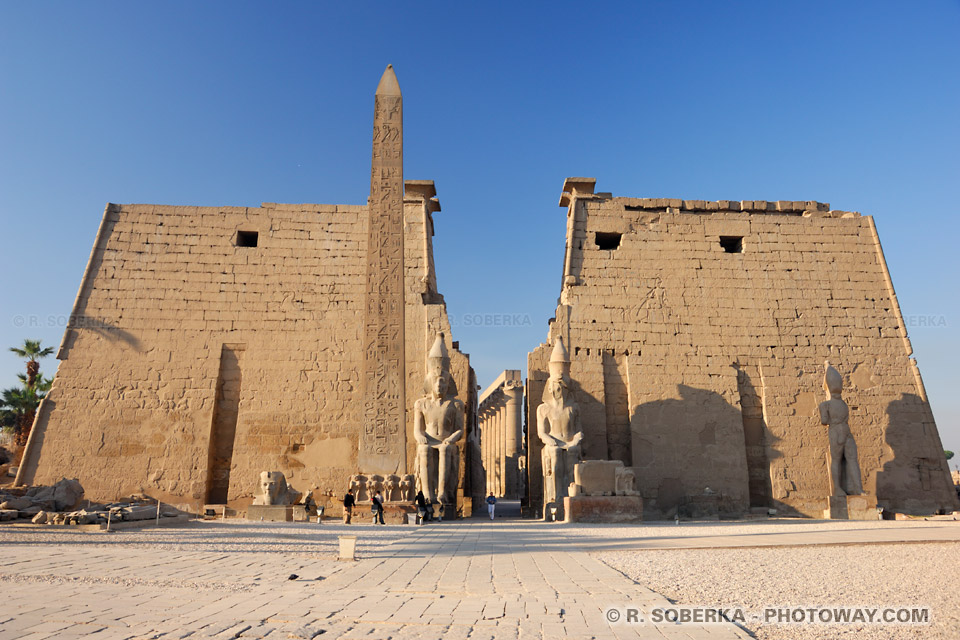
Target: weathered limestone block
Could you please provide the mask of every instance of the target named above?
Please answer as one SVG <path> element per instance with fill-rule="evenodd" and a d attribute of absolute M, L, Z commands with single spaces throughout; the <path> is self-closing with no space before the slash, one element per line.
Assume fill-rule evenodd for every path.
<path fill-rule="evenodd" d="M 880 517 L 877 507 L 876 497 L 864 495 L 846 495 L 844 496 L 831 496 L 827 498 L 823 514 L 823 519 L 873 520 L 878 520 Z"/>
<path fill-rule="evenodd" d="M 251 504 L 247 510 L 247 519 L 255 521 L 288 522 L 294 521 L 295 505 L 263 505 Z"/>
<path fill-rule="evenodd" d="M 8 521 L 17 519 L 19 516 L 19 511 L 15 509 L 0 509 L 0 521 Z"/>
<path fill-rule="evenodd" d="M 564 498 L 564 522 L 610 523 L 638 523 L 642 521 L 643 507 L 643 499 L 639 496 L 569 496 Z"/>
<path fill-rule="evenodd" d="M 9 510 L 22 510 L 27 508 L 33 506 L 34 502 L 30 497 L 17 497 L 15 498 L 9 499 L 0 504 L 0 509 Z"/>
<path fill-rule="evenodd" d="M 36 515 L 43 510 L 41 506 L 37 505 L 33 505 L 24 509 L 19 509 L 20 518 L 32 518 Z"/>
<path fill-rule="evenodd" d="M 148 519 L 157 517 L 157 513 L 158 505 L 132 505 L 129 506 L 112 509 L 117 519 L 125 521 L 135 521 Z"/>
<path fill-rule="evenodd" d="M 54 485 L 53 497 L 55 504 L 55 508 L 59 511 L 74 508 L 84 496 L 84 490 L 80 483 L 77 479 L 71 479 L 63 478 Z"/>
<path fill-rule="evenodd" d="M 65 511 L 75 508 L 80 502 L 84 495 L 84 490 L 78 480 L 62 478 L 52 486 L 39 486 L 28 489 L 24 497 L 30 499 L 33 503 L 41 506 L 50 511 Z"/>
<path fill-rule="evenodd" d="M 604 496 L 616 494 L 618 472 L 625 466 L 622 461 L 588 460 L 574 465 L 574 481 L 577 486 L 577 495 L 592 496 Z"/>

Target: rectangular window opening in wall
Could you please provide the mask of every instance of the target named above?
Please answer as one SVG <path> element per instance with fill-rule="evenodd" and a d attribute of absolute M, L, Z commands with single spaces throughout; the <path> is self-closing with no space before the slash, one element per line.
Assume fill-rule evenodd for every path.
<path fill-rule="evenodd" d="M 237 231 L 236 240 L 236 247 L 258 247 L 258 231 Z"/>
<path fill-rule="evenodd" d="M 743 253 L 743 236 L 720 236 L 720 244 L 724 251 L 728 253 Z"/>
<path fill-rule="evenodd" d="M 620 244 L 622 234 L 614 232 L 596 232 L 595 237 L 596 245 L 603 250 L 614 250 L 618 248 Z"/>

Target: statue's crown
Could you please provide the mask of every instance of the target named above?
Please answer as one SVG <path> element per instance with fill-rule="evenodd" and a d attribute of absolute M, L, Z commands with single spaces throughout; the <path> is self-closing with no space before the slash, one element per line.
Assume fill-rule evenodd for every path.
<path fill-rule="evenodd" d="M 825 368 L 824 383 L 828 390 L 832 393 L 838 394 L 842 392 L 842 387 L 843 381 L 842 376 L 838 370 L 831 365 L 829 361 L 825 361 Z"/>

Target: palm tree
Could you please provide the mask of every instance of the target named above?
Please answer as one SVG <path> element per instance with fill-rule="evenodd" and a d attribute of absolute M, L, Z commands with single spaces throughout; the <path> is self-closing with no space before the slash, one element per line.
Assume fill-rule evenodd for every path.
<path fill-rule="evenodd" d="M 16 435 L 16 446 L 25 446 L 28 437 L 40 402 L 49 390 L 52 380 L 39 375 L 32 387 L 26 385 L 27 376 L 19 374 L 20 381 L 25 384 L 22 388 L 13 387 L 0 391 L 0 422 L 2 426 L 14 428 Z"/>
<path fill-rule="evenodd" d="M 16 431 L 16 444 L 22 447 L 26 444 L 39 404 L 49 389 L 51 381 L 40 374 L 39 360 L 52 354 L 54 350 L 50 347 L 42 347 L 40 340 L 25 339 L 22 347 L 11 347 L 9 351 L 26 360 L 26 375 L 20 374 L 18 376 L 23 386 L 19 389 L 13 388 L 0 392 L 0 409 L 3 413 L 2 417 L 4 424 L 12 423 Z"/>
<path fill-rule="evenodd" d="M 33 340 L 25 339 L 22 348 L 18 347 L 11 347 L 10 351 L 15 353 L 19 357 L 27 359 L 26 367 L 27 375 L 26 386 L 32 388 L 39 373 L 39 359 L 51 355 L 54 351 L 52 347 L 41 348 L 41 340 Z"/>

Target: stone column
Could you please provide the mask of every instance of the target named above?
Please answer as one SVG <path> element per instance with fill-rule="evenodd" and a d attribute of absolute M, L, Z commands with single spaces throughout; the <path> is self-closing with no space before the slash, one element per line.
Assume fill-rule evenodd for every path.
<path fill-rule="evenodd" d="M 506 474 L 507 469 L 506 464 L 507 436 L 506 424 L 507 422 L 507 410 L 505 404 L 501 403 L 501 431 L 502 435 L 501 442 L 500 458 L 501 466 L 501 492 L 506 497 L 506 487 L 507 483 Z M 506 399 L 504 395 L 503 402 L 505 403 Z"/>
<path fill-rule="evenodd" d="M 488 407 L 484 412 L 483 417 L 483 427 L 482 440 L 484 453 L 483 457 L 484 461 L 485 477 L 486 481 L 485 485 L 484 494 L 487 495 L 493 488 L 493 474 L 492 447 L 494 430 L 492 419 L 491 411 Z"/>
<path fill-rule="evenodd" d="M 519 382 L 507 381 L 504 386 L 503 391 L 506 399 L 505 408 L 505 496 L 512 498 L 520 498 L 519 491 L 519 472 L 518 457 L 522 447 L 522 410 L 523 388 Z"/>
<path fill-rule="evenodd" d="M 493 467 L 497 470 L 495 483 L 496 487 L 496 493 L 499 497 L 503 495 L 503 467 L 501 453 L 503 446 L 503 407 L 497 401 L 497 412 L 493 419 L 496 425 L 497 435 L 497 443 L 493 451 Z"/>

